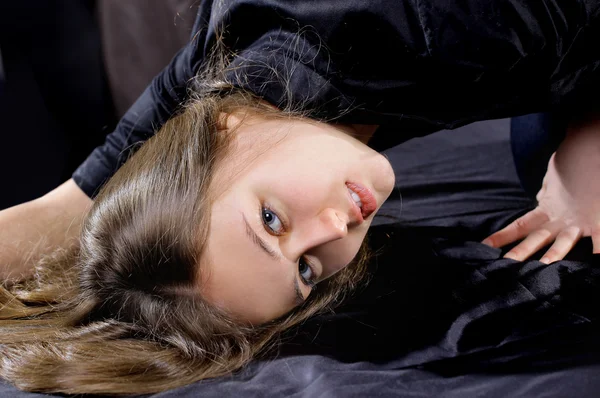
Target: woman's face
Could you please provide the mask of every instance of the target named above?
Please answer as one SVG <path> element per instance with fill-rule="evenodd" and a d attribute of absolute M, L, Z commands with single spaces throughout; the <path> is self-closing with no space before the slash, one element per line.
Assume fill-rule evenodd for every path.
<path fill-rule="evenodd" d="M 303 302 L 309 295 L 313 286 L 336 273 L 349 264 L 358 252 L 374 215 L 389 195 L 394 185 L 394 173 L 387 159 L 350 135 L 352 128 L 309 121 L 265 119 L 261 117 L 243 118 L 228 116 L 227 127 L 238 126 L 228 160 L 216 170 L 212 186 L 218 193 L 212 209 L 210 231 L 200 270 L 200 281 L 203 297 L 241 320 L 257 324 L 277 318 Z"/>

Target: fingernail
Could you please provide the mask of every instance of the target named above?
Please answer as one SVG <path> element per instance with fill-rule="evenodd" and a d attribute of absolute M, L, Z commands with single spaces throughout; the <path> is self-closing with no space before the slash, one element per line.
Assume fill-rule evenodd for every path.
<path fill-rule="evenodd" d="M 548 264 L 551 262 L 549 258 L 545 257 L 543 257 L 539 260 L 541 263 Z"/>
<path fill-rule="evenodd" d="M 515 260 L 518 260 L 515 257 L 515 255 L 511 253 L 506 253 L 504 256 L 504 258 Z"/>
<path fill-rule="evenodd" d="M 492 246 L 491 241 L 486 238 L 487 239 L 484 239 L 481 243 L 485 245 L 491 246 L 491 244 Z"/>

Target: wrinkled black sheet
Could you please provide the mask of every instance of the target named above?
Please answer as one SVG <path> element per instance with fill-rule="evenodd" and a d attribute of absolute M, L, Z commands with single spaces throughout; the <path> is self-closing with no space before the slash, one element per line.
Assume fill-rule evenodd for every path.
<path fill-rule="evenodd" d="M 397 187 L 371 231 L 370 240 L 376 254 L 371 269 L 371 282 L 336 313 L 317 317 L 286 336 L 278 357 L 257 361 L 235 375 L 196 384 L 159 394 L 154 397 L 292 396 L 299 397 L 383 397 L 394 396 L 417 397 L 595 397 L 600 396 L 600 347 L 597 326 L 600 278 L 599 256 L 592 256 L 590 240 L 583 240 L 565 260 L 547 266 L 534 260 L 521 263 L 501 258 L 502 251 L 478 244 L 481 239 L 531 208 L 534 204 L 525 197 L 516 179 L 508 139 L 508 120 L 479 123 L 408 142 L 387 152 L 397 172 Z M 0 384 L 0 396 L 28 397 L 38 395 L 19 392 L 11 387 Z"/>

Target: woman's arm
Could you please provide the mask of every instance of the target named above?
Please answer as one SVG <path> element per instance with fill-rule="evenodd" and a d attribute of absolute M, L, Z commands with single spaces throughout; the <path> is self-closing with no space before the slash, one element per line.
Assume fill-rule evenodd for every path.
<path fill-rule="evenodd" d="M 99 189 L 118 169 L 129 157 L 136 144 L 146 141 L 173 115 L 181 104 L 186 100 L 189 81 L 193 78 L 197 71 L 202 58 L 198 51 L 198 43 L 195 39 L 177 53 L 169 65 L 158 75 L 154 79 L 119 122 L 114 132 L 108 135 L 104 144 L 95 149 L 73 174 L 73 181 L 90 197 L 95 197 L 98 193 Z"/>
<path fill-rule="evenodd" d="M 128 158 L 134 145 L 146 140 L 175 113 L 178 107 L 186 98 L 189 81 L 196 73 L 203 59 L 206 28 L 199 32 L 186 47 L 179 51 L 170 63 L 151 83 L 120 121 L 114 132 L 108 135 L 105 143 L 94 150 L 75 172 L 70 180 L 42 197 L 5 210 L 0 211 L 0 279 L 16 279 L 31 272 L 34 263 L 40 256 L 66 244 L 79 235 L 83 218 L 92 201 L 104 182 L 109 179 Z M 209 20 L 212 2 L 203 2 L 200 6 L 194 33 Z"/>
<path fill-rule="evenodd" d="M 501 247 L 523 238 L 526 238 L 507 253 L 505 257 L 522 261 L 547 245 L 553 243 L 549 250 L 544 254 L 541 261 L 547 263 L 563 259 L 581 237 L 591 236 L 593 244 L 593 253 L 600 253 L 600 114 L 591 114 L 570 124 L 566 137 L 550 160 L 541 191 L 537 194 L 538 206 L 503 229 L 491 235 L 483 242 L 495 247 Z"/>
<path fill-rule="evenodd" d="M 37 259 L 59 247 L 63 247 L 71 240 L 78 236 L 84 216 L 93 202 L 71 179 L 61 185 L 57 188 L 40 198 L 0 211 L 0 280 L 16 280 L 30 273 Z"/>

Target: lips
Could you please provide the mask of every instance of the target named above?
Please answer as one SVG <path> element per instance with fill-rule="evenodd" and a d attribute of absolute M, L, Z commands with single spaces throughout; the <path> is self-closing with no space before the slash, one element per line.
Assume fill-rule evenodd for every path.
<path fill-rule="evenodd" d="M 354 200 L 352 202 L 356 204 L 356 208 L 360 209 L 361 218 L 365 219 L 371 215 L 377 208 L 377 202 L 374 196 L 371 191 L 367 188 L 359 184 L 352 182 L 347 182 L 346 185 L 348 188 L 358 196 L 362 205 L 359 207 Z"/>

